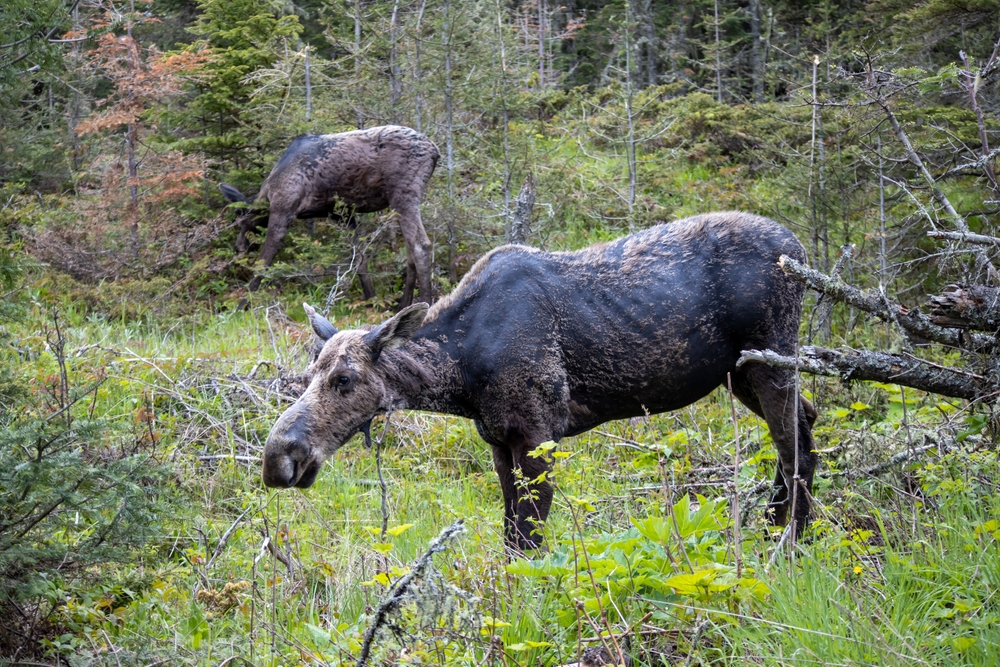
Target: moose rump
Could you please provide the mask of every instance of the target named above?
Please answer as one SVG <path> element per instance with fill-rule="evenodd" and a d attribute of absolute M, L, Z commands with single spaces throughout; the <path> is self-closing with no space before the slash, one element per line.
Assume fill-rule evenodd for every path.
<path fill-rule="evenodd" d="M 658 413 L 684 407 L 705 396 L 731 376 L 735 397 L 766 421 L 780 457 L 771 514 L 776 523 L 786 521 L 793 479 L 804 483 L 795 500 L 794 519 L 801 529 L 808 517 L 808 495 L 816 462 L 810 431 L 816 413 L 805 399 L 796 400 L 794 373 L 761 365 L 735 366 L 742 350 L 767 348 L 789 355 L 795 351 L 804 288 L 786 277 L 776 263 L 782 254 L 804 260 L 804 250 L 792 233 L 767 218 L 734 212 L 695 216 L 575 252 L 549 253 L 521 246 L 502 246 L 480 260 L 452 293 L 426 311 L 414 305 L 370 332 L 342 332 L 332 335 L 310 371 L 314 376 L 305 394 L 277 422 L 265 448 L 264 481 L 277 486 L 298 484 L 286 459 L 293 451 L 309 452 L 307 469 L 313 470 L 373 415 L 390 408 L 422 409 L 470 417 L 491 447 L 504 498 L 506 534 L 510 545 L 528 549 L 541 543 L 537 527 L 547 517 L 554 491 L 544 478 L 526 485 L 517 479 L 536 480 L 549 468 L 543 458 L 528 455 L 540 443 L 582 433 L 606 421 Z M 330 374 L 348 373 L 359 391 L 330 391 Z"/>

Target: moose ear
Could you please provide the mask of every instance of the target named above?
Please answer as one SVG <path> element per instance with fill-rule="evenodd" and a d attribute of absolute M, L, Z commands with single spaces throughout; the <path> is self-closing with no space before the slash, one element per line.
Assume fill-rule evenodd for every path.
<path fill-rule="evenodd" d="M 382 350 L 397 348 L 409 340 L 423 324 L 429 306 L 424 303 L 417 303 L 406 308 L 367 334 L 364 340 L 372 349 L 373 361 L 377 361 Z"/>
<path fill-rule="evenodd" d="M 253 201 L 247 197 L 234 187 L 225 183 L 220 183 L 219 188 L 226 200 L 231 203 L 235 203 L 239 202 L 249 204 Z"/>
<path fill-rule="evenodd" d="M 306 303 L 303 303 L 303 307 L 307 315 L 312 328 L 320 343 L 324 343 L 337 333 L 337 329 L 325 318 L 316 311 L 313 307 Z"/>

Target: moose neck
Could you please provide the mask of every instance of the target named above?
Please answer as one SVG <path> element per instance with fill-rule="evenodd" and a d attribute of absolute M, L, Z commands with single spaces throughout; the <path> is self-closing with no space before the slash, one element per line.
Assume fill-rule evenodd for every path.
<path fill-rule="evenodd" d="M 399 408 L 434 412 L 476 419 L 476 414 L 464 397 L 462 377 L 458 362 L 440 342 L 437 334 L 426 327 L 417 332 L 413 339 L 397 349 L 383 351 L 381 365 L 383 369 L 383 378 L 390 392 L 394 407 Z"/>

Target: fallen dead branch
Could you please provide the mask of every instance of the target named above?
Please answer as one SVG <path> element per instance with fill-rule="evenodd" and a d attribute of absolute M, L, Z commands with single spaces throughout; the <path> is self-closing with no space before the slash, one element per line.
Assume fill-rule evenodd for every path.
<path fill-rule="evenodd" d="M 908 462 L 913 459 L 917 458 L 928 451 L 936 451 L 940 448 L 936 442 L 912 449 L 899 452 L 887 460 L 858 470 L 847 470 L 828 473 L 819 475 L 822 477 L 848 477 L 855 478 L 860 477 L 877 476 L 894 467 Z"/>
<path fill-rule="evenodd" d="M 994 332 L 1000 329 L 1000 289 L 983 285 L 966 286 L 955 284 L 946 287 L 940 296 L 931 296 L 928 303 L 931 309 L 931 318 L 934 323 L 944 326 Z"/>
<path fill-rule="evenodd" d="M 862 290 L 810 268 L 783 254 L 777 263 L 786 274 L 810 288 L 879 318 L 886 322 L 896 322 L 908 332 L 921 338 L 947 346 L 971 351 L 984 352 L 996 349 L 996 337 L 982 334 L 970 334 L 959 330 L 946 328 L 936 324 L 927 316 L 914 309 L 909 309 L 871 290 Z"/>
<path fill-rule="evenodd" d="M 378 632 L 387 621 L 391 613 L 401 605 L 408 597 L 410 587 L 426 573 L 432 564 L 434 554 L 444 551 L 451 540 L 465 532 L 464 520 L 459 519 L 441 532 L 438 537 L 433 540 L 424 554 L 417 559 L 408 573 L 399 579 L 389 588 L 375 612 L 371 625 L 366 630 L 356 667 L 364 667 L 368 662 L 372 645 Z"/>
<path fill-rule="evenodd" d="M 874 381 L 897 384 L 947 396 L 972 400 L 989 393 L 983 386 L 985 380 L 982 376 L 924 361 L 916 357 L 869 351 L 852 351 L 834 350 L 812 346 L 803 346 L 798 358 L 781 355 L 770 350 L 744 350 L 736 364 L 738 368 L 747 363 L 763 363 L 776 368 L 791 370 L 797 369 L 811 374 L 838 377 L 845 381 L 855 380 Z"/>

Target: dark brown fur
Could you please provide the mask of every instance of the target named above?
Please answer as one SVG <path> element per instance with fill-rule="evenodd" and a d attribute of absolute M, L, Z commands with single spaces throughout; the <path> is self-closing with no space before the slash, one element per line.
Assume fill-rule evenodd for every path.
<path fill-rule="evenodd" d="M 415 284 L 423 301 L 432 302 L 431 261 L 431 244 L 421 220 L 419 206 L 440 154 L 436 145 L 426 137 L 409 128 L 398 126 L 385 126 L 337 134 L 305 135 L 296 138 L 285 152 L 261 187 L 255 199 L 268 202 L 269 213 L 266 218 L 249 212 L 241 217 L 237 248 L 241 252 L 248 250 L 246 234 L 266 224 L 267 234 L 261 254 L 265 267 L 272 263 L 290 223 L 295 218 L 324 217 L 333 213 L 338 206 L 345 206 L 354 213 L 374 212 L 390 208 L 399 214 L 399 224 L 407 251 L 407 273 L 401 305 L 410 305 Z M 222 184 L 221 188 L 228 201 L 251 201 L 230 185 Z"/>
<path fill-rule="evenodd" d="M 793 234 L 768 219 L 743 213 L 719 213 L 693 217 L 573 253 L 547 253 L 520 246 L 504 246 L 481 258 L 456 289 L 432 307 L 412 306 L 371 331 L 333 331 L 327 321 L 310 314 L 318 337 L 328 339 L 309 371 L 311 381 L 304 395 L 280 417 L 269 437 L 264 451 L 263 478 L 268 486 L 310 486 L 323 461 L 380 412 L 404 407 L 470 417 L 491 447 L 504 498 L 506 535 L 510 545 L 530 549 L 541 542 L 535 528 L 547 517 L 553 494 L 548 482 L 520 485 L 517 479 L 534 480 L 549 468 L 543 458 L 528 455 L 539 443 L 581 433 L 606 421 L 677 409 L 702 398 L 732 375 L 735 397 L 766 420 L 780 459 L 772 510 L 775 521 L 786 521 L 797 450 L 802 489 L 810 489 L 816 461 L 810 430 L 816 413 L 806 400 L 795 403 L 795 374 L 761 365 L 734 366 L 742 349 L 769 348 L 784 354 L 795 353 L 804 287 L 785 277 L 776 263 L 782 253 L 804 261 L 804 250 Z M 794 513 L 800 529 L 808 518 L 808 498 L 798 493 Z"/>

